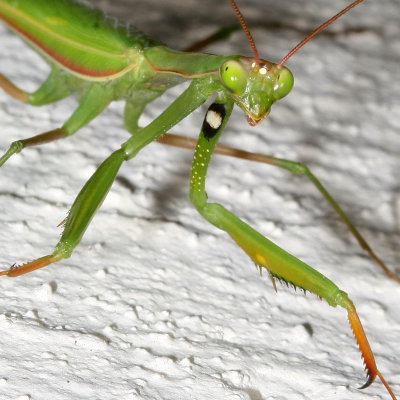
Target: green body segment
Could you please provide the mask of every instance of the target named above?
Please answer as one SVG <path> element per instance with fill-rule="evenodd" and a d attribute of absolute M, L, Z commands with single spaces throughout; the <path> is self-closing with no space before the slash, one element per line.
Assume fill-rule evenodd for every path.
<path fill-rule="evenodd" d="M 131 82 L 148 81 L 148 76 L 143 65 L 144 61 L 148 59 L 155 66 L 154 73 L 158 69 L 168 74 L 181 75 L 189 77 L 217 70 L 222 60 L 228 57 L 177 52 L 166 48 L 159 42 L 132 28 L 121 25 L 115 26 L 115 21 L 107 19 L 101 11 L 86 7 L 75 1 L 51 0 L 20 1 L 12 0 L 0 0 L 0 18 L 12 29 L 22 36 L 29 44 L 37 49 L 50 63 L 54 63 L 86 80 L 114 80 L 132 70 L 136 71 L 135 76 L 129 78 Z M 141 70 L 141 74 L 136 73 Z"/>
<path fill-rule="evenodd" d="M 221 64 L 229 60 L 241 57 L 236 55 L 230 56 L 222 56 L 209 54 L 193 53 L 187 53 L 170 49 L 164 46 L 157 46 L 155 47 L 151 47 L 145 50 L 144 53 L 146 60 L 151 64 L 152 68 L 160 73 L 171 73 L 192 79 L 198 77 L 218 73 Z"/>

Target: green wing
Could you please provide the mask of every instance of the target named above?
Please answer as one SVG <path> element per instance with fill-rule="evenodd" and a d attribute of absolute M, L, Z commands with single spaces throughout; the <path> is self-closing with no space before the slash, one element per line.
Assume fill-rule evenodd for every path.
<path fill-rule="evenodd" d="M 89 8 L 72 0 L 33 0 L 0 0 L 0 18 L 12 29 L 18 33 L 30 44 L 44 54 L 47 59 L 84 78 L 101 80 L 113 78 L 122 75 L 137 65 L 139 53 L 142 49 L 159 44 L 143 34 L 121 25 L 117 25 L 115 21 L 105 17 L 103 13 L 97 10 Z"/>

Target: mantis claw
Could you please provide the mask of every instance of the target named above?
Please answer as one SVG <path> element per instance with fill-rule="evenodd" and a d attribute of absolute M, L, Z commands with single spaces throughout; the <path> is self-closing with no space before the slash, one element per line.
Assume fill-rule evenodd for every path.
<path fill-rule="evenodd" d="M 367 380 L 365 384 L 358 388 L 360 390 L 364 389 L 370 386 L 373 382 L 376 376 L 372 378 L 370 374 L 369 375 L 369 371 L 367 371 Z"/>

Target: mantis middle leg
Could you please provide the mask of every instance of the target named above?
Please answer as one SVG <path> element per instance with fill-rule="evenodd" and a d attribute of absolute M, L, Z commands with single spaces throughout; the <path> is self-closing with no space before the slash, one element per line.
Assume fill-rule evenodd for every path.
<path fill-rule="evenodd" d="M 0 275 L 6 275 L 10 277 L 15 277 L 30 272 L 71 256 L 73 250 L 77 246 L 96 212 L 102 203 L 113 183 L 120 167 L 124 161 L 131 159 L 144 147 L 153 141 L 202 104 L 211 93 L 201 90 L 201 82 L 193 81 L 189 88 L 170 105 L 161 115 L 148 125 L 140 130 L 123 144 L 120 149 L 113 152 L 98 168 L 81 190 L 72 205 L 64 224 L 64 230 L 61 237 L 52 254 L 41 257 L 35 260 L 19 266 L 14 266 L 8 270 L 0 272 Z"/>
<path fill-rule="evenodd" d="M 90 84 L 81 99 L 78 106 L 62 127 L 51 130 L 29 138 L 18 140 L 12 143 L 7 151 L 0 159 L 0 167 L 13 155 L 19 152 L 25 147 L 36 146 L 63 138 L 71 135 L 88 123 L 105 109 L 109 103 L 113 100 L 113 94 L 111 90 L 98 83 Z M 33 105 L 38 106 L 55 102 L 69 95 L 71 91 L 67 78 L 61 73 L 57 69 L 53 69 L 44 83 L 34 93 L 28 93 L 18 88 L 2 75 L 0 75 L 0 85 L 5 91 L 18 100 Z"/>

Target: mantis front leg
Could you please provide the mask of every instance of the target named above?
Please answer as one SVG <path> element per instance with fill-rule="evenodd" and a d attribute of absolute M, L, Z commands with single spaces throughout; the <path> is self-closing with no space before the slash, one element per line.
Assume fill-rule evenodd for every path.
<path fill-rule="evenodd" d="M 310 181 L 326 200 L 344 223 L 355 238 L 363 250 L 365 250 L 370 257 L 384 272 L 388 277 L 400 283 L 400 277 L 397 273 L 392 271 L 375 252 L 344 211 L 322 183 L 310 170 L 307 166 L 299 162 L 271 156 L 259 153 L 254 153 L 239 149 L 217 144 L 214 149 L 213 153 L 247 160 L 266 164 L 278 167 L 286 170 L 296 175 L 304 175 Z M 166 134 L 156 140 L 161 143 L 192 150 L 196 149 L 196 140 L 189 137 L 172 134 Z"/>
<path fill-rule="evenodd" d="M 349 321 L 366 366 L 368 380 L 362 388 L 369 386 L 374 380 L 378 376 L 392 397 L 396 398 L 376 366 L 375 360 L 363 328 L 353 303 L 348 297 L 346 293 L 341 290 L 330 280 L 311 267 L 285 251 L 266 238 L 241 220 L 221 205 L 217 203 L 208 203 L 205 188 L 205 181 L 208 165 L 220 134 L 232 109 L 232 103 L 221 97 L 218 97 L 207 113 L 194 154 L 190 184 L 190 199 L 203 217 L 218 228 L 227 232 L 231 237 L 253 261 L 258 267 L 267 269 L 272 279 L 277 278 L 295 286 L 314 293 L 324 299 L 333 307 L 340 306 L 346 309 Z"/>
<path fill-rule="evenodd" d="M 71 256 L 74 249 L 79 243 L 82 237 L 95 213 L 102 203 L 113 183 L 120 167 L 124 161 L 131 159 L 144 147 L 156 139 L 202 104 L 210 94 L 209 90 L 203 89 L 202 79 L 195 81 L 156 119 L 138 132 L 122 145 L 120 149 L 112 153 L 98 168 L 79 193 L 72 206 L 64 223 L 64 231 L 52 254 L 37 259 L 19 266 L 14 266 L 8 270 L 0 272 L 0 275 L 6 275 L 10 277 L 15 277 L 30 272 Z"/>

